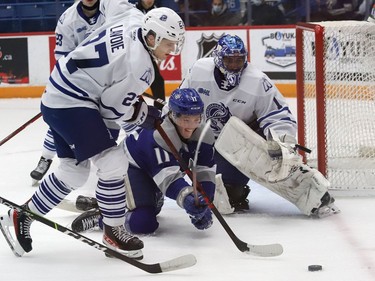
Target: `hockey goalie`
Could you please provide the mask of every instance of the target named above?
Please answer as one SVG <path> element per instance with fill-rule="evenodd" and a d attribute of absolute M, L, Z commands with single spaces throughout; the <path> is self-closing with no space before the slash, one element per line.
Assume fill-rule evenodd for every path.
<path fill-rule="evenodd" d="M 329 194 L 328 190 L 330 186 L 329 182 L 319 171 L 308 166 L 303 163 L 302 158 L 296 151 L 295 142 L 282 139 L 271 130 L 272 138 L 266 140 L 256 133 L 246 124 L 237 117 L 232 116 L 222 130 L 215 144 L 215 148 L 222 156 L 242 173 L 251 179 L 294 204 L 304 215 L 322 218 L 341 211 L 334 204 L 334 198 Z M 220 177 L 217 177 L 215 200 L 213 201 L 221 213 L 228 214 L 234 211 L 226 202 L 228 197 L 225 190 L 220 183 Z"/>

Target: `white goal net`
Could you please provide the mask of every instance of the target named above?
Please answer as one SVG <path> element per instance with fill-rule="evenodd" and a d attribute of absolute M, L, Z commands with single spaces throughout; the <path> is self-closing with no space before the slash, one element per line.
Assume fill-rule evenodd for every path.
<path fill-rule="evenodd" d="M 333 190 L 351 195 L 375 195 L 375 23 L 352 21 L 337 21 L 335 22 L 325 22 L 301 24 L 297 25 L 297 87 L 298 119 L 299 125 L 298 132 L 299 142 L 313 151 L 309 154 L 305 154 L 305 159 L 310 166 L 317 167 L 331 182 Z"/>

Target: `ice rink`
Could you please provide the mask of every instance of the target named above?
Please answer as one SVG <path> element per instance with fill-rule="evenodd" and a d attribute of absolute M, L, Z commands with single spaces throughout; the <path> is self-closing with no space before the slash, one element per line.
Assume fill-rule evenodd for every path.
<path fill-rule="evenodd" d="M 158 218 L 161 226 L 154 235 L 141 237 L 145 243 L 143 263 L 156 263 L 187 254 L 195 254 L 198 263 L 193 267 L 177 271 L 151 275 L 120 260 L 106 258 L 103 253 L 81 242 L 38 222 L 34 222 L 31 229 L 33 241 L 33 251 L 20 258 L 14 256 L 1 234 L 0 241 L 0 279 L 16 281 L 21 280 L 40 281 L 44 280 L 65 281 L 107 281 L 128 280 L 135 281 L 164 280 L 183 281 L 192 280 L 227 281 L 231 280 L 242 281 L 371 281 L 375 280 L 375 223 L 372 216 L 375 211 L 375 198 L 336 198 L 336 204 L 341 210 L 341 214 L 322 219 L 314 219 L 303 216 L 293 205 L 262 187 L 250 181 L 251 192 L 248 198 L 250 202 L 250 209 L 248 213 L 225 216 L 225 220 L 240 239 L 250 244 L 262 244 L 279 243 L 283 245 L 284 252 L 281 256 L 269 258 L 256 257 L 242 253 L 235 246 L 216 218 L 212 227 L 205 231 L 199 231 L 194 228 L 184 210 L 180 209 L 174 201 L 167 200 Z M 40 157 L 41 149 L 47 127 L 41 118 L 0 147 L 0 196 L 22 205 L 32 195 L 36 188 L 31 186 L 30 172 L 36 165 Z M 39 112 L 39 99 L 0 99 L 0 141 Z M 67 227 L 78 214 L 56 209 L 47 214 L 48 218 Z M 86 186 L 68 196 L 73 201 L 78 194 L 94 195 L 95 176 L 93 172 Z M 308 272 L 307 267 L 312 264 L 323 265 L 323 270 L 318 272 Z M 101 233 L 93 231 L 84 234 L 101 243 Z M 291 98 L 290 103 L 292 111 L 296 111 L 295 100 Z M 9 209 L 0 204 L 0 212 L 4 213 Z M 57 167 L 58 160 L 54 159 L 52 170 Z"/>

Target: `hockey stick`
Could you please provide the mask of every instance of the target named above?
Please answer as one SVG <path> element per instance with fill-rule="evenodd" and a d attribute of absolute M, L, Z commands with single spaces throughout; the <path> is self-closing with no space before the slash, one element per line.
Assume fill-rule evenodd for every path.
<path fill-rule="evenodd" d="M 61 210 L 73 212 L 80 213 L 86 212 L 82 210 L 79 210 L 76 206 L 76 202 L 68 199 L 64 199 L 55 207 Z"/>
<path fill-rule="evenodd" d="M 24 129 L 29 125 L 35 121 L 42 116 L 42 113 L 40 112 L 32 118 L 17 129 L 9 135 L 2 140 L 0 142 L 0 146 L 2 145 L 12 138 Z"/>
<path fill-rule="evenodd" d="M 166 261 L 160 263 L 150 264 L 145 264 L 122 254 L 110 248 L 91 239 L 54 222 L 23 208 L 20 206 L 4 198 L 0 197 L 0 203 L 9 207 L 17 210 L 26 212 L 31 218 L 78 240 L 103 252 L 111 256 L 121 260 L 149 273 L 158 273 L 177 270 L 185 268 L 190 267 L 196 264 L 196 259 L 194 255 L 186 255 L 182 256 Z M 13 246 L 5 234 L 3 228 L 1 228 L 5 238 L 12 250 L 14 250 Z"/>
<path fill-rule="evenodd" d="M 81 213 L 94 209 L 98 209 L 99 207 L 96 198 L 91 197 L 82 195 L 78 195 L 75 201 L 70 200 L 66 198 L 65 198 L 55 207 L 67 211 Z"/>
<path fill-rule="evenodd" d="M 204 126 L 198 140 L 196 150 L 194 154 L 194 158 L 192 162 L 191 160 L 189 164 L 192 174 L 192 181 L 194 194 L 195 200 L 195 205 L 198 206 L 198 194 L 196 177 L 196 173 L 197 161 L 200 147 L 203 140 L 203 138 L 210 127 L 211 123 L 211 122 L 209 119 Z"/>
<path fill-rule="evenodd" d="M 275 243 L 276 244 L 258 245 L 254 245 L 248 244 L 239 239 L 234 233 L 215 206 L 210 200 L 199 182 L 197 182 L 197 186 L 198 190 L 204 197 L 209 207 L 225 230 L 236 246 L 241 252 L 258 256 L 267 257 L 271 257 L 280 255 L 283 253 L 283 249 L 282 245 Z M 160 122 L 157 122 L 156 127 L 157 130 L 170 149 L 175 158 L 177 159 L 181 167 L 189 177 L 192 180 L 192 173 L 188 166 L 179 154 L 177 150 L 168 136 L 164 130 L 161 126 Z"/>

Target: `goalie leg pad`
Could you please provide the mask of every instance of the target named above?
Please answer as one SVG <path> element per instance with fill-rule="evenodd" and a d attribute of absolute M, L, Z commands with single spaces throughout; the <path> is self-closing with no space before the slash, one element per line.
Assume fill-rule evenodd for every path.
<path fill-rule="evenodd" d="M 321 199 L 328 190 L 330 183 L 320 172 L 315 169 L 313 169 L 306 165 L 302 165 L 296 169 L 288 179 L 274 183 L 268 182 L 269 181 L 258 182 L 262 185 L 297 206 L 302 213 L 309 216 L 312 214 L 312 210 L 320 207 L 321 203 Z"/>
<path fill-rule="evenodd" d="M 321 205 L 321 199 L 327 191 L 330 186 L 330 184 L 319 171 L 303 164 L 294 167 L 287 178 L 281 181 L 273 182 L 269 181 L 269 175 L 271 172 L 274 164 L 268 154 L 267 142 L 239 119 L 235 117 L 231 117 L 227 124 L 224 127 L 215 144 L 215 148 L 223 157 L 240 171 L 248 177 L 286 199 L 298 207 L 301 212 L 307 215 L 311 215 L 312 209 L 317 208 Z"/>
<path fill-rule="evenodd" d="M 239 119 L 235 117 L 231 117 L 230 119 L 224 127 L 215 144 L 215 149 L 229 162 L 245 175 L 249 178 L 255 180 L 259 177 L 262 181 L 267 180 L 267 174 L 272 170 L 272 163 L 268 153 L 268 147 L 266 141 L 260 136 L 252 130 L 243 122 Z"/>
<path fill-rule="evenodd" d="M 223 175 L 219 174 L 215 177 L 216 184 L 215 193 L 213 203 L 220 213 L 224 215 L 230 214 L 234 212 L 234 208 L 230 204 L 228 195 L 226 189 L 222 180 L 222 176 Z"/>

